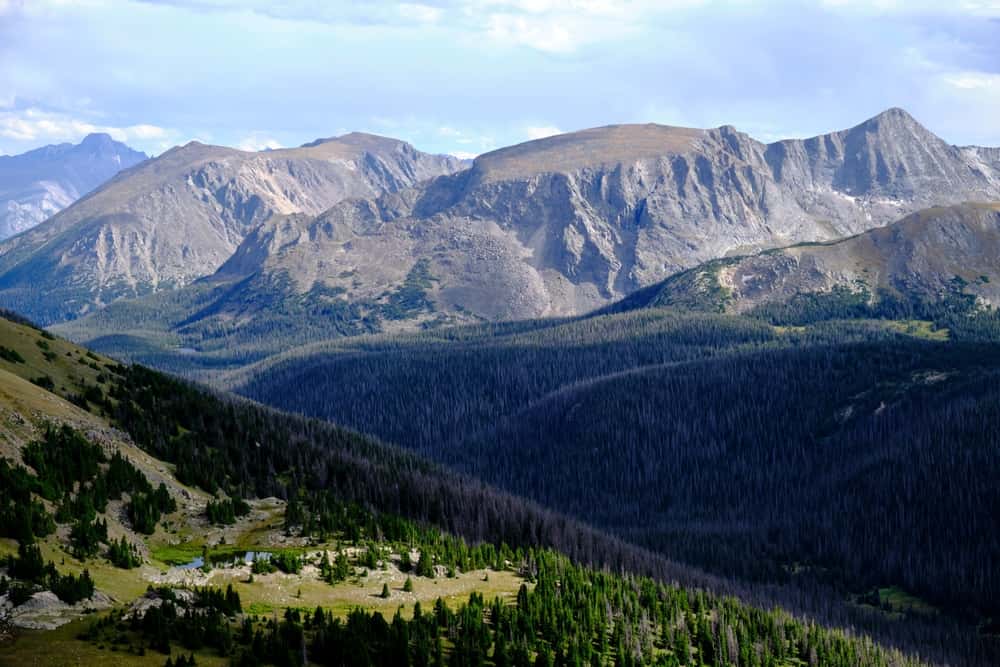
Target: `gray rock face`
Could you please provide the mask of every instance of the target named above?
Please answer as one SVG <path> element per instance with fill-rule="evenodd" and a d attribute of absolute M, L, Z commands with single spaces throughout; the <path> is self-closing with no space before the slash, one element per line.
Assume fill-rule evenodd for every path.
<path fill-rule="evenodd" d="M 403 142 L 365 134 L 351 134 L 297 148 L 253 153 L 193 143 L 175 148 L 126 172 L 41 225 L 0 245 L 0 301 L 44 323 L 67 319 L 114 300 L 182 286 L 213 272 L 231 256 L 248 232 L 276 214 L 306 213 L 315 215 L 348 197 L 375 197 L 460 168 L 459 159 L 423 154 Z"/>
<path fill-rule="evenodd" d="M 605 127 L 530 142 L 479 156 L 468 171 L 435 179 L 410 190 L 372 200 L 345 202 L 317 217 L 272 219 L 250 235 L 220 272 L 232 277 L 267 274 L 286 276 L 301 293 L 320 285 L 337 290 L 347 302 L 373 298 L 399 285 L 419 258 L 427 261 L 435 281 L 429 292 L 439 312 L 461 319 L 503 319 L 581 313 L 710 259 L 809 241 L 829 241 L 878 227 L 925 207 L 973 200 L 1000 201 L 1000 172 L 997 149 L 957 148 L 934 136 L 903 111 L 894 108 L 851 129 L 809 139 L 763 144 L 729 127 L 697 130 L 650 125 Z"/>
<path fill-rule="evenodd" d="M 47 146 L 15 156 L 0 156 L 0 241 L 35 226 L 68 206 L 121 171 L 147 159 L 146 155 L 112 139 L 106 134 L 90 134 L 79 144 L 63 144 Z"/>
<path fill-rule="evenodd" d="M 799 294 L 828 293 L 838 287 L 873 298 L 883 293 L 932 301 L 959 291 L 975 296 L 978 303 L 1000 306 L 1000 204 L 970 203 L 922 210 L 895 223 L 836 242 L 823 244 L 806 244 L 746 257 L 714 261 L 672 278 L 650 292 L 642 305 L 692 304 L 742 313 L 762 304 L 787 302 Z"/>

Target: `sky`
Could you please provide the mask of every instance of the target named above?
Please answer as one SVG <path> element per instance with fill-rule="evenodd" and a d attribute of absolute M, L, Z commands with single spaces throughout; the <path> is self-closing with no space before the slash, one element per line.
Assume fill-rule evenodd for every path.
<path fill-rule="evenodd" d="M 812 0 L 761 2 L 746 0 L 431 0 L 404 3 L 286 0 L 0 0 L 0 154 L 13 154 L 46 144 L 78 140 L 91 131 L 103 131 L 153 155 L 191 140 L 255 150 L 294 145 L 351 131 L 364 131 L 405 139 L 422 150 L 469 157 L 495 148 L 551 134 L 607 124 L 652 122 L 697 127 L 732 125 L 761 140 L 809 136 L 853 126 L 887 108 L 900 106 L 952 144 L 1000 145 L 1000 0 Z"/>

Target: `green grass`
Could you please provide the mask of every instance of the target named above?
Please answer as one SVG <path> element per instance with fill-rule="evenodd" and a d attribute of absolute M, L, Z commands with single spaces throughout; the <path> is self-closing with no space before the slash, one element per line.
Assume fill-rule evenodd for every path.
<path fill-rule="evenodd" d="M 152 559 L 168 566 L 175 566 L 187 563 L 202 555 L 202 544 L 198 543 L 189 542 L 180 544 L 162 544 L 154 546 L 150 545 L 150 555 Z"/>
<path fill-rule="evenodd" d="M 881 603 L 889 607 L 894 611 L 905 613 L 912 613 L 928 615 L 933 615 L 939 613 L 937 608 L 923 600 L 897 587 L 878 588 L 878 595 Z"/>
<path fill-rule="evenodd" d="M 896 586 L 891 586 L 873 589 L 865 594 L 856 597 L 856 603 L 861 606 L 878 610 L 894 619 L 901 619 L 909 615 L 935 616 L 941 613 L 939 609 L 922 599 Z"/>
<path fill-rule="evenodd" d="M 57 394 L 64 397 L 70 393 L 78 393 L 83 385 L 99 385 L 100 374 L 110 375 L 107 367 L 115 364 L 112 360 L 92 354 L 88 355 L 88 350 L 60 338 L 45 338 L 41 331 L 0 318 L 0 344 L 15 351 L 25 359 L 20 363 L 0 359 L 0 368 L 29 381 L 42 376 L 48 376 L 54 381 Z"/>
<path fill-rule="evenodd" d="M 114 650 L 110 644 L 94 644 L 76 639 L 99 615 L 95 615 L 71 622 L 55 630 L 43 631 L 24 630 L 20 632 L 14 642 L 0 646 L 0 665 L 15 667 L 42 666 L 53 667 L 85 665 L 89 667 L 148 666 L 162 667 L 167 656 L 149 649 L 144 656 L 129 653 L 126 646 Z M 208 667 L 228 665 L 230 661 L 211 652 L 194 652 L 198 665 Z M 180 655 L 179 649 L 175 649 L 174 656 Z M 190 652 L 184 651 L 185 656 Z"/>
<path fill-rule="evenodd" d="M 902 334 L 926 340 L 943 342 L 949 340 L 950 334 L 947 328 L 936 329 L 933 322 L 924 320 L 893 320 L 886 323 L 887 327 Z"/>

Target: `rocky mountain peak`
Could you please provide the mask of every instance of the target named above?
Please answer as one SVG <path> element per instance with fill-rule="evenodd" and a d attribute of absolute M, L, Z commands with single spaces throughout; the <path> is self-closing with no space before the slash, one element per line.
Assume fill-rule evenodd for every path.
<path fill-rule="evenodd" d="M 192 141 L 145 162 L 28 233 L 0 246 L 0 289 L 36 289 L 42 279 L 46 296 L 30 311 L 41 322 L 70 318 L 121 297 L 180 287 L 214 272 L 229 259 L 249 232 L 273 216 L 303 213 L 313 217 L 347 198 L 370 198 L 415 185 L 421 180 L 453 172 L 462 166 L 456 158 L 423 154 L 402 141 L 358 133 L 317 143 L 313 146 L 261 152 L 249 152 Z"/>
<path fill-rule="evenodd" d="M 398 139 L 362 132 L 351 132 L 346 134 L 332 137 L 318 138 L 301 146 L 301 148 L 313 148 L 329 144 L 354 147 L 360 151 L 371 150 L 388 150 L 409 145 L 408 143 Z"/>
<path fill-rule="evenodd" d="M 973 199 L 1000 200 L 1000 185 L 989 178 L 988 153 L 954 148 L 925 129 L 903 110 L 891 109 L 852 128 L 809 139 L 764 144 L 728 125 L 706 130 L 649 124 L 606 126 L 534 140 L 481 155 L 468 171 L 452 174 L 376 200 L 343 202 L 312 221 L 277 221 L 250 236 L 227 268 L 233 275 L 283 275 L 301 292 L 320 285 L 339 291 L 348 302 L 370 300 L 395 288 L 419 259 L 436 279 L 434 297 L 443 316 L 530 317 L 579 313 L 712 258 L 813 241 L 829 241 L 879 227 L 921 208 Z M 978 177 L 971 168 L 973 157 L 981 167 Z"/>
<path fill-rule="evenodd" d="M 105 133 L 94 133 L 87 136 L 78 144 L 65 143 L 38 148 L 20 155 L 0 157 L 0 240 L 29 229 L 68 206 L 122 170 L 144 161 L 147 157 L 144 153 L 134 150 Z"/>
<path fill-rule="evenodd" d="M 870 130 L 886 129 L 891 131 L 894 128 L 919 128 L 920 132 L 929 133 L 910 113 L 899 107 L 890 107 L 861 123 L 855 128 L 864 128 Z"/>
<path fill-rule="evenodd" d="M 125 147 L 125 145 L 116 141 L 108 133 L 92 133 L 85 136 L 79 144 L 81 148 L 93 150 L 112 150 L 121 147 Z"/>

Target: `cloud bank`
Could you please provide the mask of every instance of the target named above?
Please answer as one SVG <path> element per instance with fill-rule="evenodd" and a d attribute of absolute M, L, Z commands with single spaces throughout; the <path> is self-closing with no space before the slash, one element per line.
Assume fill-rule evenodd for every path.
<path fill-rule="evenodd" d="M 0 152 L 14 152 L 51 142 L 77 139 L 91 128 L 103 129 L 153 154 L 195 136 L 217 143 L 254 148 L 295 145 L 352 129 L 399 136 L 425 150 L 472 155 L 556 131 L 627 122 L 653 122 L 704 127 L 731 124 L 763 140 L 810 135 L 846 127 L 891 106 L 902 106 L 951 143 L 1000 144 L 1000 3 L 981 0 L 951 2 L 831 0 L 755 3 L 744 0 L 434 0 L 372 3 L 240 0 L 0 0 Z"/>

